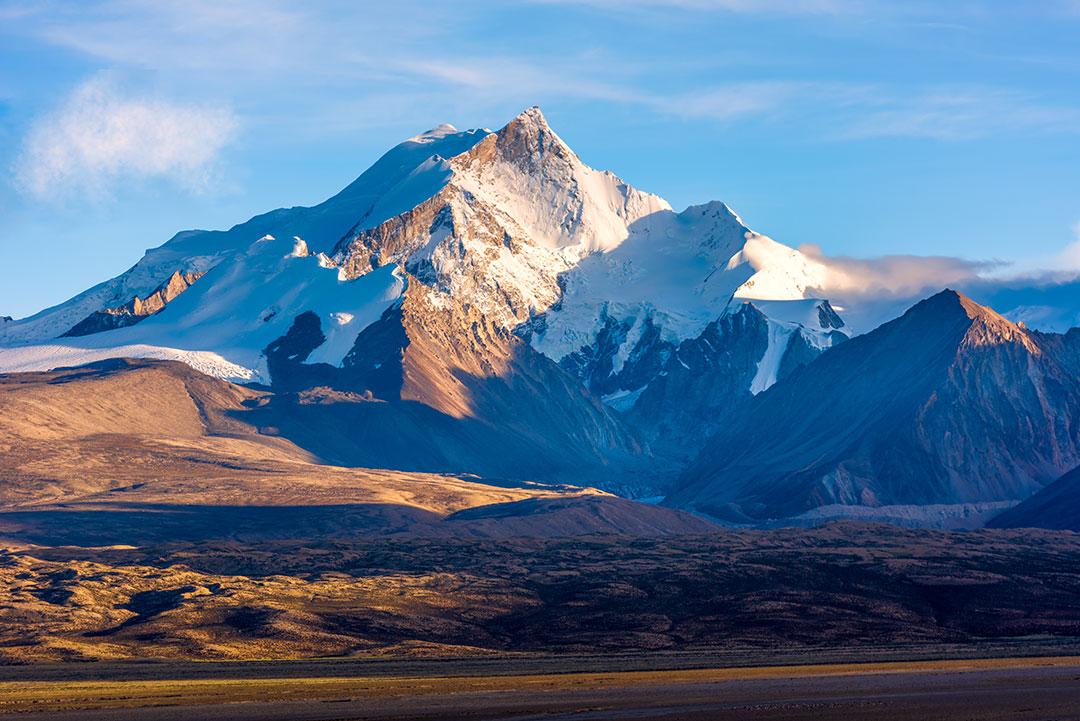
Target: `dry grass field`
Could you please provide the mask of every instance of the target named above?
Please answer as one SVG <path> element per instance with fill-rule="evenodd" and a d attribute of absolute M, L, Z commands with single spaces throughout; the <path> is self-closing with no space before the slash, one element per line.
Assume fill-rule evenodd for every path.
<path fill-rule="evenodd" d="M 962 707 L 962 718 L 1057 719 L 1074 718 L 1080 698 L 1080 658 L 1040 657 L 1034 658 L 685 669 L 680 670 L 464 675 L 378 675 L 347 677 L 234 678 L 12 681 L 0 681 L 0 713 L 32 719 L 98 718 L 155 720 L 170 719 L 402 719 L 647 718 L 780 718 L 805 719 L 846 718 L 908 718 L 945 719 Z M 168 665 L 156 670 L 167 677 Z"/>

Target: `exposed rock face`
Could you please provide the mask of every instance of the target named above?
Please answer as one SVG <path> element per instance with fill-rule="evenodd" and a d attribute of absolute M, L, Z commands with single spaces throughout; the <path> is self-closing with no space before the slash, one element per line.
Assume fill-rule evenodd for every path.
<path fill-rule="evenodd" d="M 594 342 L 581 347 L 562 358 L 560 365 L 579 378 L 593 391 L 603 396 L 613 396 L 620 393 L 628 394 L 645 386 L 663 370 L 675 347 L 673 342 L 662 337 L 651 316 L 645 316 L 638 324 L 631 319 L 616 319 L 610 315 L 606 304 L 600 310 L 599 329 L 596 333 Z M 524 337 L 530 337 L 530 330 L 536 327 L 535 323 L 523 328 Z M 636 339 L 629 338 L 632 332 L 636 335 Z M 622 353 L 624 348 L 630 348 L 628 353 Z"/>
<path fill-rule="evenodd" d="M 459 156 L 447 159 L 436 156 L 428 162 L 448 175 L 446 185 L 428 199 L 372 228 L 362 222 L 339 242 L 332 255 L 346 277 L 356 277 L 382 265 L 398 263 L 423 282 L 483 311 L 495 323 L 511 328 L 550 307 L 560 296 L 558 276 L 587 254 L 619 244 L 634 221 L 669 208 L 661 199 L 632 188 L 610 174 L 588 169 L 551 129 L 538 109 L 533 107 Z"/>
<path fill-rule="evenodd" d="M 264 351 L 268 369 L 276 390 L 300 391 L 318 385 L 326 380 L 336 369 L 325 364 L 305 364 L 313 351 L 325 341 L 326 337 L 322 331 L 320 318 L 315 313 L 308 311 L 297 315 L 286 334 L 269 344 Z"/>
<path fill-rule="evenodd" d="M 66 332 L 62 337 L 78 337 L 113 329 L 133 325 L 163 310 L 165 306 L 185 291 L 202 276 L 203 272 L 182 272 L 177 270 L 169 278 L 144 298 L 136 296 L 124 305 L 97 311 L 89 315 Z"/>
<path fill-rule="evenodd" d="M 326 364 L 303 364 L 302 360 L 318 340 L 317 317 L 299 316 L 288 334 L 267 348 L 276 391 L 300 391 L 320 385 L 332 390 L 328 393 L 305 393 L 277 398 L 267 409 L 282 432 L 313 452 L 336 463 L 408 470 L 470 472 L 493 476 L 554 480 L 625 489 L 637 482 L 634 470 L 650 458 L 646 449 L 622 421 L 570 375 L 477 309 L 463 307 L 411 277 L 403 299 L 361 333 L 339 369 Z"/>
<path fill-rule="evenodd" d="M 916 305 L 902 317 L 831 350 L 745 405 L 737 416 L 721 428 L 682 479 L 667 502 L 733 520 L 759 520 L 794 516 L 823 505 L 959 504 L 1023 499 L 1080 462 L 1080 385 L 1072 356 L 1060 352 L 1070 339 L 1031 333 L 955 292 L 945 291 Z"/>
<path fill-rule="evenodd" d="M 823 318 L 830 326 L 769 318 L 761 309 L 762 301 L 731 302 L 726 311 L 702 330 L 700 334 L 677 343 L 667 339 L 648 313 L 636 322 L 612 319 L 605 304 L 601 311 L 601 329 L 596 333 L 595 342 L 564 357 L 560 364 L 622 414 L 630 424 L 642 430 L 656 451 L 681 457 L 697 453 L 703 442 L 736 406 L 820 355 L 825 348 L 848 339 L 844 333 L 830 329 L 832 323 L 843 325 L 826 301 L 820 301 L 810 314 L 812 319 Z"/>
<path fill-rule="evenodd" d="M 751 383 L 768 345 L 768 323 L 763 314 L 750 304 L 745 304 L 737 311 L 711 323 L 699 337 L 684 341 L 672 350 L 661 371 L 643 390 L 626 415 L 632 424 L 645 430 L 648 437 L 661 448 L 678 456 L 683 462 L 691 460 L 701 447 L 702 442 L 719 428 L 740 405 L 751 398 Z"/>

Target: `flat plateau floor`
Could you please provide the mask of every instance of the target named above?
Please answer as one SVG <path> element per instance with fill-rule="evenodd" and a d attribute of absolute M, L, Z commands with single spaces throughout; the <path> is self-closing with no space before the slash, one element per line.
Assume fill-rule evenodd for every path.
<path fill-rule="evenodd" d="M 505 675 L 248 677 L 128 678 L 124 680 L 66 680 L 62 678 L 0 681 L 0 713 L 30 720 L 203 721 L 481 720 L 486 719 L 687 721 L 736 719 L 960 721 L 977 720 L 1042 721 L 1080 719 L 1080 657 L 1038 657 L 1032 658 L 925 661 L 644 671 L 587 672 Z M 83 675 L 73 668 L 71 678 Z"/>

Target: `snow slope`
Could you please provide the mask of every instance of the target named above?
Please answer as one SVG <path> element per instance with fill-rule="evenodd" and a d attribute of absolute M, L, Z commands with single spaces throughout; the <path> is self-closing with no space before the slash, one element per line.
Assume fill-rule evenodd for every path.
<path fill-rule="evenodd" d="M 659 341 L 672 345 L 699 336 L 714 319 L 739 308 L 741 300 L 751 300 L 770 320 L 770 345 L 751 390 L 756 393 L 775 382 L 779 364 L 792 334 L 801 328 L 817 349 L 832 345 L 831 331 L 843 325 L 822 327 L 817 310 L 819 301 L 807 296 L 824 271 L 820 264 L 792 249 L 750 230 L 730 208 L 717 201 L 678 212 L 662 211 L 630 225 L 627 240 L 605 252 L 591 254 L 561 278 L 563 292 L 557 307 L 551 309 L 532 335 L 533 346 L 558 361 L 593 344 L 608 324 L 623 323 L 631 328 L 615 351 L 612 374 L 618 374 L 629 356 L 643 352 L 641 329 L 647 324 L 659 331 Z M 620 384 L 620 390 L 627 393 L 640 389 L 643 377 Z M 615 397 L 621 405 L 628 402 L 623 394 Z"/>
<path fill-rule="evenodd" d="M 395 267 L 388 267 L 352 281 L 339 278 L 338 270 L 316 256 L 307 255 L 304 245 L 293 240 L 285 241 L 267 235 L 218 265 L 159 313 L 134 326 L 43 344 L 0 349 L 0 367 L 9 370 L 41 370 L 121 356 L 177 359 L 211 375 L 232 380 L 270 382 L 262 349 L 287 332 L 296 316 L 308 310 L 319 315 L 326 340 L 309 358 L 309 362 L 324 362 L 339 365 L 362 329 L 374 321 L 404 292 L 404 277 Z"/>
<path fill-rule="evenodd" d="M 423 200 L 444 185 L 447 179 L 447 169 L 427 162 L 434 155 L 448 157 L 459 154 L 484 138 L 489 132 L 481 130 L 458 131 L 449 125 L 443 125 L 406 141 L 392 149 L 340 193 L 316 206 L 278 209 L 255 217 L 226 231 L 189 230 L 178 233 L 165 244 L 147 251 L 143 258 L 125 273 L 91 288 L 63 303 L 26 318 L 0 325 L 0 344 L 9 345 L 54 340 L 95 310 L 121 305 L 136 296 L 145 296 L 177 270 L 184 272 L 204 272 L 233 257 L 246 253 L 251 243 L 268 234 L 281 239 L 303 238 L 313 253 L 328 251 L 350 228 L 375 225 Z"/>
<path fill-rule="evenodd" d="M 0 369 L 42 368 L 106 354 L 173 354 L 223 377 L 268 381 L 263 349 L 286 332 L 299 313 L 314 311 L 327 338 L 307 360 L 339 365 L 360 332 L 401 295 L 406 273 L 436 291 L 432 302 L 444 297 L 479 311 L 494 324 L 526 336 L 535 348 L 558 362 L 596 345 L 607 323 L 625 327 L 625 338 L 596 357 L 597 368 L 625 371 L 658 336 L 667 346 L 698 336 L 713 321 L 748 299 L 769 301 L 758 306 L 774 326 L 775 343 L 771 342 L 752 385 L 756 392 L 775 381 L 779 361 L 796 330 L 816 348 L 829 346 L 835 329 L 815 325 L 808 289 L 820 284 L 820 263 L 751 230 L 724 203 L 711 203 L 675 213 L 662 198 L 635 189 L 612 174 L 590 168 L 551 130 L 539 108 L 529 108 L 498 131 L 459 131 L 445 124 L 396 146 L 339 194 L 319 205 L 275 210 L 224 231 L 186 231 L 147 253 L 131 270 L 33 317 L 0 325 Z M 207 273 L 159 313 L 131 327 L 60 341 L 57 337 L 91 313 L 146 294 L 176 271 Z M 617 383 L 621 403 L 649 382 L 648 376 Z"/>

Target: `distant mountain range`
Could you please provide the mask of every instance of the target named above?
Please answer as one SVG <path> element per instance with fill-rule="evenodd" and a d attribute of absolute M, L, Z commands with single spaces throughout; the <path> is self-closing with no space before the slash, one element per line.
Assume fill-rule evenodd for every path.
<path fill-rule="evenodd" d="M 754 399 L 709 441 L 667 502 L 737 521 L 749 522 L 821 512 L 822 507 L 871 506 L 887 519 L 893 506 L 932 506 L 936 515 L 951 505 L 961 515 L 993 509 L 982 504 L 1023 499 L 1080 463 L 1080 368 L 1077 364 L 1080 334 L 1054 335 L 1026 330 L 954 291 L 944 291 L 912 307 L 904 315 L 821 356 Z"/>
<path fill-rule="evenodd" d="M 1006 299 L 1011 320 L 949 290 L 917 303 L 901 317 L 854 338 L 841 310 L 819 295 L 828 270 L 822 261 L 753 231 L 719 201 L 675 212 L 665 201 L 585 165 L 549 126 L 538 108 L 529 108 L 497 132 L 439 126 L 394 148 L 339 194 L 317 206 L 275 210 L 224 231 L 185 231 L 145 255 L 131 270 L 27 319 L 0 322 L 0 372 L 41 371 L 123 357 L 182 361 L 198 372 L 255 389 L 241 413 L 246 434 L 284 439 L 316 461 L 330 465 L 598 487 L 632 497 L 665 497 L 665 505 L 736 524 L 815 523 L 835 517 L 873 518 L 917 525 L 979 525 L 1080 465 L 1080 335 L 1033 329 L 1065 329 L 1080 311 L 1066 290 L 982 288 L 981 293 Z M 681 518 L 675 512 L 654 508 L 649 518 Z"/>

